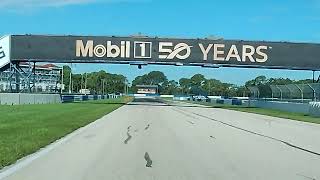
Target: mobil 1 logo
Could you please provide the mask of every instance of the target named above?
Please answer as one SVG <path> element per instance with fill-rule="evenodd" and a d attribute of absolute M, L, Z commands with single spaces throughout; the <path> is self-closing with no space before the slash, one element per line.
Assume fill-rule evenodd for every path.
<path fill-rule="evenodd" d="M 138 58 L 136 59 L 143 58 L 151 58 L 152 56 L 152 42 L 146 42 L 138 41 L 134 41 L 134 58 Z"/>

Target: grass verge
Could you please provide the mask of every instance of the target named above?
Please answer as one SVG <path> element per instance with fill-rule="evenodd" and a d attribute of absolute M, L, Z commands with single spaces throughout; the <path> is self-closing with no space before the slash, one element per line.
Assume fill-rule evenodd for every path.
<path fill-rule="evenodd" d="M 25 156 L 35 152 L 41 148 L 72 132 L 77 129 L 86 125 L 96 120 L 118 108 L 133 99 L 126 97 L 122 97 L 117 99 L 113 99 L 90 101 L 76 103 L 56 104 L 32 105 L 21 105 L 11 106 L 1 105 L 0 108 L 0 169 L 13 163 Z"/>
<path fill-rule="evenodd" d="M 320 124 L 320 118 L 310 116 L 306 114 L 301 113 L 297 113 L 289 112 L 278 110 L 269 109 L 253 107 L 240 106 L 234 105 L 215 104 L 203 102 L 188 101 L 188 102 L 198 104 L 209 106 L 215 108 L 220 108 L 238 111 L 252 113 L 258 114 L 265 115 L 293 120 L 306 122 Z"/>

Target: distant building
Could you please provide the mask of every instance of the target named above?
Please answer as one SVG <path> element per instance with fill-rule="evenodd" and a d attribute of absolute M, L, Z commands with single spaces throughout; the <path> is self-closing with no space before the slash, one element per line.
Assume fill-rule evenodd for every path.
<path fill-rule="evenodd" d="M 57 66 L 53 64 L 44 64 L 40 65 L 36 65 L 35 68 L 35 72 L 31 72 L 29 78 L 30 82 L 25 82 L 27 81 L 21 80 L 20 85 L 20 90 L 24 89 L 29 86 L 29 83 L 31 84 L 32 90 L 34 92 L 39 92 L 50 93 L 59 92 L 60 88 L 62 87 L 60 81 L 61 81 L 61 77 L 62 67 Z M 10 80 L 9 78 L 11 73 L 8 69 L 4 71 L 0 72 L 0 92 L 10 92 L 12 88 L 13 90 L 17 87 L 16 86 L 15 84 L 10 86 Z M 20 68 L 26 72 L 30 71 L 30 70 L 34 66 L 27 63 L 20 63 Z M 15 80 L 15 76 L 13 75 L 11 79 L 12 82 L 16 81 Z M 34 84 L 35 86 L 32 85 Z"/>
<path fill-rule="evenodd" d="M 90 94 L 90 90 L 88 89 L 80 89 L 79 92 L 81 94 Z"/>
<path fill-rule="evenodd" d="M 137 89 L 137 94 L 158 94 L 158 85 L 136 85 Z"/>

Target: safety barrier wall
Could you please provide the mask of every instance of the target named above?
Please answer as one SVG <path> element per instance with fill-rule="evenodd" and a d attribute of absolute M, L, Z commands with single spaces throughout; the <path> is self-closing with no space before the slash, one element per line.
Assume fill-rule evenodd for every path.
<path fill-rule="evenodd" d="M 158 94 L 127 94 L 127 96 L 136 97 L 162 97 L 169 96 L 173 97 L 173 95 L 161 95 L 161 96 Z"/>
<path fill-rule="evenodd" d="M 218 104 L 234 105 L 242 105 L 242 100 L 238 99 L 231 99 L 215 98 L 208 98 L 204 100 L 205 99 L 199 99 L 187 97 L 186 99 L 188 100 L 195 101 L 201 101 L 209 103 Z M 185 98 L 182 99 L 185 100 Z"/>
<path fill-rule="evenodd" d="M 230 99 L 207 99 L 206 101 L 210 103 L 217 104 L 236 105 L 240 105 L 250 107 L 257 107 L 262 108 L 279 110 L 283 111 L 301 113 L 308 114 L 309 112 L 309 104 L 307 103 L 299 103 L 289 102 L 269 101 L 250 100 Z"/>
<path fill-rule="evenodd" d="M 119 98 L 120 96 L 121 95 L 110 94 L 106 95 L 62 95 L 62 102 L 65 103 L 72 102 L 76 102 L 92 100 L 110 99 Z"/>
<path fill-rule="evenodd" d="M 309 105 L 309 113 L 311 116 L 320 117 L 320 102 L 310 102 Z"/>
<path fill-rule="evenodd" d="M 160 97 L 167 98 L 174 98 L 176 96 L 172 95 L 160 95 Z"/>
<path fill-rule="evenodd" d="M 192 101 L 199 101 L 217 104 L 239 105 L 240 105 L 248 107 L 257 107 L 262 108 L 279 110 L 288 112 L 301 113 L 316 117 L 320 117 L 320 102 L 300 103 L 289 102 L 271 101 L 248 100 L 232 99 L 213 99 L 199 100 L 190 98 L 189 100 Z"/>
<path fill-rule="evenodd" d="M 19 93 L 0 93 L 0 104 L 3 105 L 9 105 L 30 104 L 49 104 L 67 102 L 75 102 L 91 100 L 110 99 L 117 98 L 121 96 L 113 94 L 103 95 L 68 95 L 52 94 L 39 94 Z"/>
<path fill-rule="evenodd" d="M 309 107 L 310 107 L 308 103 L 300 103 L 286 102 L 268 101 L 264 101 L 252 100 L 249 102 L 248 100 L 247 104 L 248 103 L 247 105 L 251 107 L 255 107 L 271 109 L 280 110 L 290 112 L 302 113 L 307 114 L 309 113 Z"/>
<path fill-rule="evenodd" d="M 61 103 L 61 96 L 58 94 L 38 94 L 20 93 L 0 93 L 0 104 L 3 105 L 10 105 L 29 104 L 44 104 Z"/>
<path fill-rule="evenodd" d="M 171 99 L 176 100 L 184 101 L 188 100 L 188 97 L 176 97 L 176 96 Z"/>

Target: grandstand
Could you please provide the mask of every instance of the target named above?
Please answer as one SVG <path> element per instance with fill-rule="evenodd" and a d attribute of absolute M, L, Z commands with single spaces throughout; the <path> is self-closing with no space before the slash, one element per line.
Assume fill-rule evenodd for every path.
<path fill-rule="evenodd" d="M 49 64 L 35 65 L 30 63 L 22 62 L 19 64 L 19 68 L 21 68 L 21 72 L 25 72 L 19 77 L 19 81 L 15 81 L 17 77 L 8 69 L 0 72 L 0 92 L 17 92 L 17 88 L 22 92 L 25 90 L 30 90 L 30 92 L 39 93 L 56 93 L 60 92 L 61 82 L 60 84 L 62 68 L 53 64 Z M 14 83 L 16 82 L 20 83 Z"/>

